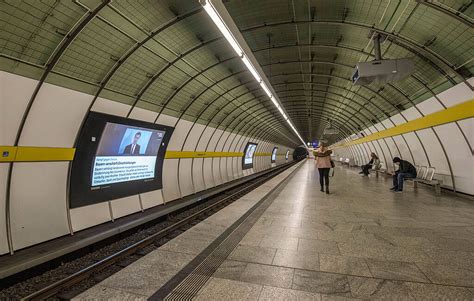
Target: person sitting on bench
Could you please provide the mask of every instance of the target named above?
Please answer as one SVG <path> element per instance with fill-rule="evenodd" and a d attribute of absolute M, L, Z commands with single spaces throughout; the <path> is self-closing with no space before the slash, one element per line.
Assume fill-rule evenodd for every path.
<path fill-rule="evenodd" d="M 394 159 L 393 157 L 393 162 L 395 165 L 399 165 L 399 169 L 397 170 L 393 176 L 393 185 L 394 185 L 391 189 L 392 191 L 397 192 L 402 192 L 403 190 L 403 185 L 404 179 L 411 178 L 416 178 L 417 174 L 416 168 L 409 162 L 401 159 L 399 157 L 395 157 Z"/>
<path fill-rule="evenodd" d="M 369 170 L 374 166 L 379 167 L 380 163 L 380 160 L 376 154 L 372 152 L 371 155 L 371 160 L 366 164 L 361 166 L 362 170 L 359 174 L 363 174 L 364 176 L 368 176 L 369 174 Z"/>

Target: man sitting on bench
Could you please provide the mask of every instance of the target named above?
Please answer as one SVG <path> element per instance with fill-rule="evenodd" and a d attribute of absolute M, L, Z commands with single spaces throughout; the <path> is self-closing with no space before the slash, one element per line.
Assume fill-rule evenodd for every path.
<path fill-rule="evenodd" d="M 393 177 L 393 183 L 394 187 L 391 188 L 392 191 L 400 193 L 403 191 L 403 185 L 404 179 L 411 178 L 416 178 L 417 174 L 416 168 L 409 162 L 404 160 L 402 160 L 398 157 L 394 157 L 396 158 L 393 158 L 393 162 L 395 165 L 399 165 L 399 168 L 395 173 Z"/>

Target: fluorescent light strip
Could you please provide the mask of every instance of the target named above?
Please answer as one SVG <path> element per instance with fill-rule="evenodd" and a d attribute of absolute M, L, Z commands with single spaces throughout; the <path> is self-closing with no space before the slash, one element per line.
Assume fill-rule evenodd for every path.
<path fill-rule="evenodd" d="M 263 82 L 262 78 L 256 69 L 251 62 L 247 57 L 237 41 L 229 29 L 226 25 L 224 21 L 220 16 L 215 8 L 209 0 L 199 0 L 204 9 L 210 17 L 219 30 L 224 36 L 238 56 L 240 57 L 245 65 L 252 75 L 260 85 L 270 99 L 290 126 L 302 143 L 306 146 L 305 141 L 301 137 L 296 129 L 291 122 L 288 116 L 284 112 L 278 101 L 276 96 L 272 94 L 269 87 Z"/>
<path fill-rule="evenodd" d="M 273 98 L 272 96 L 271 100 L 276 107 L 280 106 L 279 105 L 279 104 L 274 96 Z"/>
<path fill-rule="evenodd" d="M 211 4 L 210 4 L 207 0 L 203 6 L 205 10 L 215 24 L 237 54 L 241 58 L 243 54 L 243 51 L 230 31 L 227 27 L 224 22 L 220 17 L 217 12 Z"/>
<path fill-rule="evenodd" d="M 255 69 L 250 61 L 244 54 L 241 58 L 244 63 L 253 76 L 257 81 L 259 83 L 263 82 L 259 74 L 256 69 Z"/>
<path fill-rule="evenodd" d="M 273 96 L 271 92 L 264 82 L 262 81 L 260 84 L 262 88 L 269 97 L 269 98 L 273 98 Z M 273 99 L 272 101 L 275 103 L 275 102 Z"/>

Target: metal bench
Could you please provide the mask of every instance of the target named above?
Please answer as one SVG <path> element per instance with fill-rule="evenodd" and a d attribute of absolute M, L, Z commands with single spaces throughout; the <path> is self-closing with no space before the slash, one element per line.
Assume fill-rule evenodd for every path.
<path fill-rule="evenodd" d="M 435 179 L 433 179 L 435 174 L 436 169 L 433 167 L 420 166 L 416 166 L 417 172 L 417 177 L 413 179 L 406 179 L 412 181 L 413 181 L 415 191 L 418 187 L 418 182 L 429 185 L 434 186 L 436 195 L 440 195 L 441 193 L 441 185 L 442 181 Z"/>

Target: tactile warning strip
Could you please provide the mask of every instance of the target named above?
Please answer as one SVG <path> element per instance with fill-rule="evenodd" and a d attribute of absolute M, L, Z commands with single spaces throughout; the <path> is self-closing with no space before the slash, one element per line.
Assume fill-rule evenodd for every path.
<path fill-rule="evenodd" d="M 274 188 L 264 197 L 249 210 L 192 261 L 153 295 L 148 300 L 165 300 L 169 301 L 182 300 L 190 300 L 194 298 L 200 290 L 219 267 L 258 220 L 265 211 L 272 203 L 276 197 L 284 188 L 288 182 L 302 165 L 300 165 L 284 180 Z"/>

